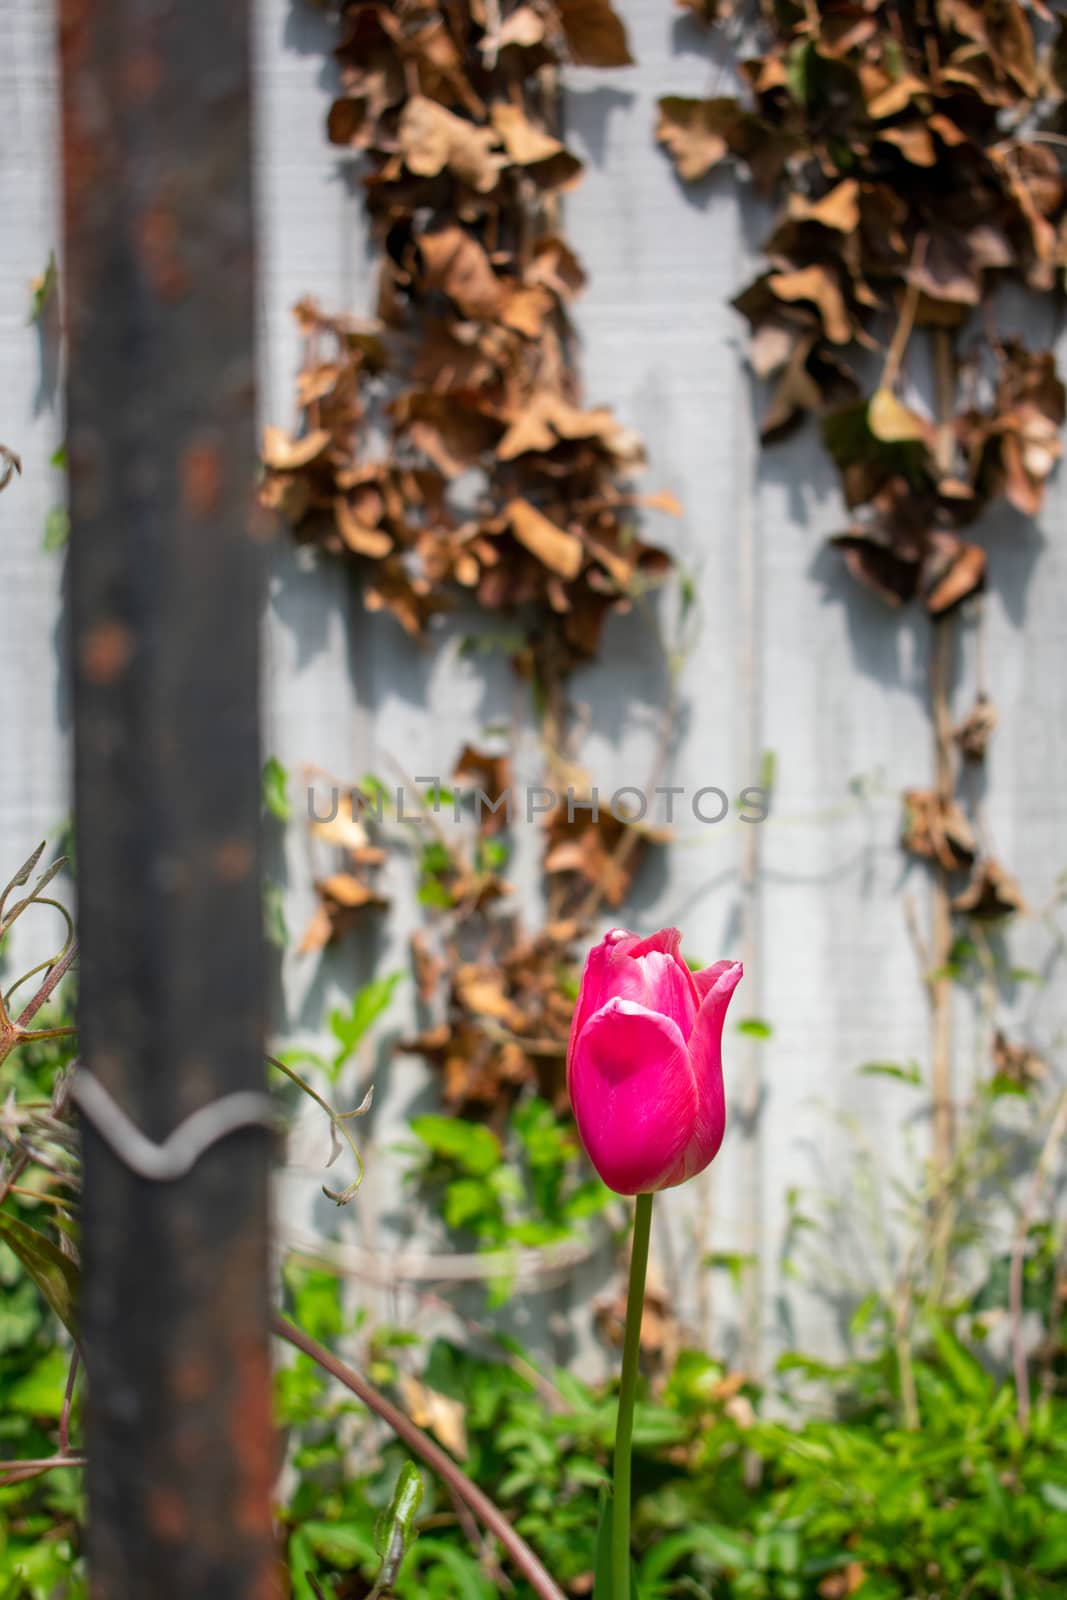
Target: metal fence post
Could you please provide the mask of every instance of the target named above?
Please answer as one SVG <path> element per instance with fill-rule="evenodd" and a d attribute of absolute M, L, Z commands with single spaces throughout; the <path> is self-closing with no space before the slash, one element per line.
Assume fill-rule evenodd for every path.
<path fill-rule="evenodd" d="M 263 1088 L 257 643 L 260 586 L 253 523 L 253 283 L 247 0 L 61 0 L 72 538 L 71 579 L 83 1064 L 148 1137 L 160 1142 L 190 1113 L 231 1092 Z M 89 1377 L 89 1552 L 94 1600 L 258 1600 L 277 1591 L 269 1505 L 274 1464 L 269 1402 L 268 1277 L 268 1132 L 250 1127 L 219 1140 L 180 1181 L 146 1182 L 90 1124 L 85 1131 L 83 1332 Z"/>

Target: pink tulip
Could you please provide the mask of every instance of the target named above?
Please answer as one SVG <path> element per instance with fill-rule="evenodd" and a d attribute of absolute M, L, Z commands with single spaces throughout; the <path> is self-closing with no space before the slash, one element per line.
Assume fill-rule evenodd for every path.
<path fill-rule="evenodd" d="M 620 928 L 609 932 L 587 957 L 570 1035 L 567 1069 L 568 1089 L 580 1136 L 595 1169 L 610 1188 L 625 1195 L 644 1193 L 676 1186 L 706 1168 L 720 1148 L 726 1123 L 720 1040 L 730 998 L 743 973 L 741 962 L 722 961 L 693 974 L 681 959 L 679 930 L 665 928 L 645 940 Z"/>

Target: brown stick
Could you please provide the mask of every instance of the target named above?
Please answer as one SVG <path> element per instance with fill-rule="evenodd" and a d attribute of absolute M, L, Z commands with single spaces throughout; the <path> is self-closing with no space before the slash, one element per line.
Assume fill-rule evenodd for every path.
<path fill-rule="evenodd" d="M 0 1461 L 0 1487 L 8 1487 L 32 1477 L 40 1476 L 50 1471 L 65 1468 L 83 1468 L 87 1464 L 85 1455 L 66 1455 L 58 1454 L 53 1457 L 19 1460 Z"/>
<path fill-rule="evenodd" d="M 499 1509 L 467 1476 L 449 1456 L 397 1407 L 364 1378 L 302 1330 L 278 1315 L 271 1320 L 275 1334 L 308 1356 L 353 1393 L 388 1425 L 415 1455 L 443 1479 L 447 1486 L 462 1499 L 486 1529 L 498 1538 L 516 1566 L 542 1600 L 564 1600 L 563 1594 L 534 1552 Z"/>
<path fill-rule="evenodd" d="M 919 292 L 914 276 L 909 276 L 901 303 L 897 324 L 888 349 L 880 381 L 880 388 L 893 389 L 906 348 L 912 332 L 919 299 Z M 916 239 L 912 255 L 911 270 L 913 274 L 921 266 L 926 254 L 928 239 L 927 234 L 920 234 Z"/>
<path fill-rule="evenodd" d="M 948 970 L 953 938 L 949 873 L 944 866 L 936 862 L 932 902 L 931 955 L 935 976 L 931 978 L 933 1138 L 935 1167 L 944 1176 L 951 1162 L 955 1137 L 952 1085 L 952 980 Z M 950 698 L 954 630 L 951 617 L 941 617 L 934 622 L 930 680 L 931 713 L 933 722 L 937 798 L 946 806 L 952 801 L 954 789 L 953 743 Z M 956 388 L 956 374 L 952 338 L 948 329 L 934 329 L 934 369 L 938 423 L 935 450 L 938 469 L 943 476 L 951 471 L 955 449 L 954 421 Z"/>
<path fill-rule="evenodd" d="M 938 1172 L 943 1175 L 950 1164 L 956 1135 L 952 1086 L 952 979 L 949 968 L 953 938 L 949 872 L 940 862 L 935 863 L 931 913 L 931 957 L 933 968 L 929 986 L 931 1009 L 931 1071 L 934 1161 Z M 931 705 L 934 727 L 937 796 L 947 807 L 953 794 L 951 718 L 948 703 L 953 637 L 950 619 L 941 619 L 934 624 L 931 670 Z"/>
<path fill-rule="evenodd" d="M 46 1003 L 77 957 L 79 945 L 73 940 L 69 948 L 50 970 L 36 992 L 16 1020 L 8 1026 L 0 1028 L 0 1063 L 20 1043 L 25 1041 L 29 1024 Z M 74 1033 L 74 1028 L 42 1030 L 38 1037 L 55 1037 Z"/>
<path fill-rule="evenodd" d="M 1067 1129 L 1067 1089 L 1061 1095 L 1021 1210 L 1013 1240 L 1010 1262 L 1009 1285 L 1009 1305 L 1014 1379 L 1017 1399 L 1017 1415 L 1020 1427 L 1026 1432 L 1030 1419 L 1029 1373 L 1023 1330 L 1023 1301 L 1025 1249 L 1030 1226 L 1055 1149 Z"/>

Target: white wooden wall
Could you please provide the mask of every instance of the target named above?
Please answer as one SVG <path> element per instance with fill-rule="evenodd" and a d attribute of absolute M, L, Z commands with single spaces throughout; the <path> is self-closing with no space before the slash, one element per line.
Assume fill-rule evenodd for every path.
<path fill-rule="evenodd" d="M 648 525 L 698 579 L 703 629 L 684 676 L 684 706 L 666 783 L 736 791 L 759 780 L 759 752 L 774 751 L 777 779 L 772 820 L 760 827 L 683 825 L 675 850 L 641 876 L 629 917 L 641 930 L 676 921 L 693 956 L 747 955 L 749 969 L 735 1011 L 770 1021 L 775 1034 L 762 1045 L 728 1034 L 725 1067 L 733 1107 L 758 1090 L 761 1116 L 749 1129 L 737 1114 L 714 1171 L 662 1207 L 655 1245 L 664 1282 L 715 1345 L 733 1345 L 736 1318 L 720 1274 L 700 1290 L 694 1229 L 717 1251 L 761 1249 L 759 1320 L 768 1352 L 788 1338 L 827 1349 L 838 1325 L 833 1305 L 783 1282 L 778 1267 L 790 1188 L 833 1183 L 847 1191 L 838 1255 L 863 1204 L 840 1117 L 855 1118 L 871 1149 L 861 1176 L 902 1159 L 908 1137 L 909 1091 L 855 1072 L 865 1060 L 926 1061 L 927 1017 L 903 910 L 909 894 L 925 919 L 925 882 L 896 849 L 899 788 L 928 779 L 932 744 L 925 708 L 925 627 L 917 614 L 900 618 L 852 585 L 822 543 L 842 522 L 832 474 L 812 430 L 762 455 L 756 448 L 741 324 L 727 301 L 751 273 L 767 218 L 723 172 L 695 191 L 681 189 L 651 137 L 658 94 L 710 91 L 715 70 L 666 0 L 622 0 L 638 68 L 566 75 L 565 123 L 589 170 L 566 207 L 567 230 L 592 280 L 577 308 L 589 402 L 608 404 L 648 442 L 648 487 L 674 490 L 686 515 Z M 21 454 L 25 471 L 0 500 L 0 868 L 15 864 L 68 814 L 68 718 L 63 678 L 63 557 L 42 551 L 45 516 L 62 495 L 62 475 L 47 464 L 63 429 L 54 360 L 27 319 L 31 281 L 58 242 L 56 73 L 49 8 L 0 0 L 4 49 L 0 56 L 0 439 Z M 389 619 L 364 615 L 343 570 L 279 543 L 265 615 L 264 748 L 294 769 L 309 761 L 347 778 L 369 771 L 447 772 L 466 737 L 488 722 L 513 721 L 519 781 L 537 781 L 538 751 L 519 696 L 502 672 L 458 657 L 459 621 L 435 651 L 415 651 Z M 360 210 L 323 131 L 330 96 L 329 25 L 310 6 L 258 0 L 256 26 L 262 419 L 289 423 L 297 346 L 288 308 L 309 291 L 331 309 L 369 307 L 369 258 Z M 985 808 L 996 846 L 1038 908 L 1067 864 L 1067 545 L 1063 538 L 1067 475 L 1059 474 L 1037 529 L 1007 515 L 989 521 L 988 661 L 1004 724 L 994 743 Z M 664 682 L 650 627 L 634 617 L 610 625 L 601 662 L 575 684 L 590 721 L 582 756 L 604 790 L 646 780 L 659 732 Z M 341 1228 L 354 1244 L 378 1252 L 423 1253 L 435 1240 L 429 1221 L 414 1230 L 393 1147 L 409 1114 L 432 1103 L 420 1062 L 380 1052 L 367 1181 Z M 280 968 L 278 1035 L 315 1043 L 326 1010 L 377 969 L 401 966 L 413 913 L 409 874 L 393 873 L 394 908 L 381 930 L 321 962 L 287 953 Z M 1003 996 L 1020 1034 L 1053 1053 L 1063 1037 L 1062 972 L 1047 925 L 1035 916 L 1010 935 L 1014 963 L 1046 970 L 1049 982 Z M 610 1282 L 610 1252 L 565 1285 L 515 1309 L 516 1322 L 539 1348 L 568 1353 L 559 1312 Z M 289 927 L 299 932 L 312 908 L 305 841 L 295 828 L 271 865 L 286 880 Z M 306 1173 L 286 1180 L 282 1209 L 296 1228 L 334 1219 L 315 1204 L 317 1179 Z M 528 901 L 536 892 L 536 837 L 520 839 L 519 880 Z M 961 1007 L 960 1091 L 977 1056 Z M 1045 338 L 1047 323 L 1008 303 L 1004 317 Z M 416 1309 L 407 1291 L 386 1304 L 395 1315 Z M 580 1316 L 577 1348 L 595 1364 Z M 404 1031 L 408 992 L 391 1029 Z"/>

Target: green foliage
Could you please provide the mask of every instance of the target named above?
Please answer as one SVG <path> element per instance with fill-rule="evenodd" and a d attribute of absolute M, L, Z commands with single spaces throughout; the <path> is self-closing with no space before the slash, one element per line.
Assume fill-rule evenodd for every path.
<path fill-rule="evenodd" d="M 270 757 L 264 765 L 262 775 L 262 796 L 264 809 L 276 820 L 284 824 L 291 820 L 292 811 L 288 793 L 289 772 L 275 757 Z"/>
<path fill-rule="evenodd" d="M 284 905 L 284 887 L 273 880 L 265 880 L 263 884 L 263 918 L 265 938 L 269 944 L 278 949 L 285 949 L 289 943 L 289 934 Z"/>
<path fill-rule="evenodd" d="M 369 1600 L 378 1600 L 379 1596 L 392 1592 L 402 1564 L 416 1537 L 415 1519 L 423 1497 L 423 1482 L 412 1462 L 405 1462 L 401 1469 L 390 1503 L 376 1530 L 376 1546 L 381 1557 L 381 1563 Z"/>
<path fill-rule="evenodd" d="M 741 1289 L 745 1272 L 757 1265 L 758 1258 L 751 1253 L 723 1251 L 707 1252 L 703 1259 L 703 1265 L 709 1268 L 719 1269 L 727 1272 L 736 1291 Z"/>
<path fill-rule="evenodd" d="M 49 252 L 47 263 L 42 272 L 35 277 L 31 285 L 31 296 L 28 321 L 31 324 L 41 320 L 56 290 L 58 282 L 58 267 L 54 249 Z"/>
<path fill-rule="evenodd" d="M 371 1027 L 391 1005 L 397 987 L 405 974 L 400 970 L 372 980 L 358 991 L 354 997 L 349 1011 L 334 1010 L 330 1016 L 330 1027 L 340 1047 L 328 1070 L 332 1081 L 336 1080 L 344 1066 Z"/>
<path fill-rule="evenodd" d="M 882 1061 L 873 1061 L 864 1064 L 857 1069 L 861 1076 L 883 1076 L 919 1088 L 922 1083 L 921 1070 L 916 1062 L 910 1062 L 905 1065 Z"/>
<path fill-rule="evenodd" d="M 452 905 L 453 898 L 447 883 L 453 873 L 455 864 L 447 845 L 437 839 L 430 839 L 422 847 L 419 858 L 418 899 L 420 904 L 428 908 L 447 909 Z M 441 797 L 445 795 L 445 791 L 440 791 Z"/>
<path fill-rule="evenodd" d="M 860 1600 L 1043 1599 L 1062 1592 L 1067 1579 L 1067 1403 L 1053 1396 L 1038 1403 L 1029 1437 L 1018 1429 L 1013 1386 L 977 1361 L 944 1317 L 930 1322 L 914 1364 L 922 1424 L 916 1432 L 902 1428 L 896 1364 L 888 1342 L 869 1357 L 834 1367 L 796 1357 L 785 1360 L 771 1420 L 754 1388 L 724 1381 L 724 1369 L 701 1352 L 683 1350 L 653 1406 L 647 1397 L 637 1407 L 634 1468 L 635 1581 L 642 1600 L 699 1594 L 722 1600 L 797 1600 L 853 1592 Z M 466 1407 L 467 1471 L 494 1495 L 563 1586 L 591 1583 L 614 1423 L 614 1397 L 559 1371 L 538 1383 L 527 1365 L 482 1359 L 439 1340 L 424 1353 L 422 1382 Z M 317 1457 L 315 1474 L 301 1483 L 286 1513 L 291 1545 L 319 1579 L 358 1567 L 369 1582 L 377 1570 L 373 1523 L 391 1491 L 404 1452 L 386 1441 L 371 1470 L 356 1478 L 344 1472 L 339 1455 Z M 423 1593 L 493 1595 L 438 1484 L 427 1482 L 417 1560 L 407 1552 L 394 1591 L 403 1600 Z M 780 1414 L 796 1378 L 821 1383 L 827 1403 L 813 1415 Z"/>
<path fill-rule="evenodd" d="M 587 1177 L 581 1162 L 579 1146 L 570 1121 L 560 1121 L 546 1100 L 536 1096 L 519 1102 L 510 1115 L 503 1142 L 487 1126 L 444 1115 L 423 1115 L 410 1123 L 425 1156 L 415 1175 L 425 1195 L 437 1201 L 447 1226 L 473 1239 L 479 1248 L 496 1251 L 512 1246 L 537 1247 L 575 1237 L 584 1222 L 610 1204 L 612 1196 L 599 1179 Z M 494 1286 L 493 1300 L 507 1298 L 509 1284 L 501 1282 Z"/>
<path fill-rule="evenodd" d="M 71 1353 L 65 1331 L 11 1242 L 20 1244 L 35 1266 L 39 1261 L 64 1306 L 68 1272 L 52 1259 L 58 1254 L 49 1231 L 50 1209 L 45 1203 L 11 1194 L 0 1212 L 0 1282 L 0 1458 L 6 1460 L 43 1458 L 56 1452 L 56 1424 L 61 1413 Z M 0 1600 L 84 1600 L 87 1591 L 79 1552 L 83 1473 L 70 1468 L 0 1489 Z M 68 1040 L 33 1043 L 13 1052 L 0 1067 L 0 1102 L 13 1092 L 17 1102 L 48 1099 L 56 1075 L 73 1054 Z M 79 1438 L 76 1418 L 72 1437 Z"/>
<path fill-rule="evenodd" d="M 300 1048 L 280 1052 L 279 1059 L 292 1069 L 303 1063 L 313 1065 L 332 1083 L 336 1083 L 347 1064 L 367 1033 L 391 1005 L 398 985 L 405 975 L 401 970 L 370 981 L 356 992 L 348 1009 L 335 1008 L 330 1014 L 329 1025 L 338 1047 L 331 1058 Z"/>
<path fill-rule="evenodd" d="M 44 551 L 51 552 L 64 548 L 69 541 L 70 527 L 69 514 L 65 506 L 60 505 L 52 508 L 46 517 L 43 544 Z"/>
<path fill-rule="evenodd" d="M 737 1033 L 743 1036 L 761 1040 L 770 1039 L 773 1035 L 773 1026 L 762 1019 L 752 1018 L 739 1020 L 735 1026 Z"/>
<path fill-rule="evenodd" d="M 961 1125 L 952 1254 L 978 1257 L 965 1292 L 961 1273 L 924 1248 L 912 1258 L 911 1308 L 903 1347 L 894 1273 L 850 1296 L 850 1332 L 857 1354 L 836 1366 L 796 1353 L 785 1355 L 765 1392 L 697 1350 L 687 1350 L 639 1396 L 634 1429 L 634 1593 L 642 1600 L 835 1600 L 1047 1600 L 1067 1584 L 1067 1368 L 1062 1329 L 1062 1231 L 1054 1214 L 1035 1214 L 1027 1231 L 1021 1305 L 1045 1330 L 1028 1431 L 1022 1430 L 1010 1364 L 991 1339 L 1008 1306 L 1012 1240 L 992 1230 L 990 1205 L 1003 1203 L 1015 1174 L 1033 1164 L 1024 1139 L 1004 1137 L 1020 1115 L 988 1084 Z M 463 1419 L 443 1440 L 497 1502 L 568 1593 L 591 1592 L 617 1410 L 613 1387 L 591 1387 L 564 1369 L 540 1374 L 530 1356 L 501 1338 L 493 1356 L 352 1318 L 334 1274 L 290 1261 L 282 1274 L 287 1309 L 310 1334 L 329 1345 L 362 1336 L 356 1358 L 374 1381 L 409 1405 L 409 1376 Z M 276 1376 L 276 1415 L 288 1438 L 287 1502 L 279 1513 L 294 1600 L 348 1600 L 349 1596 L 491 1600 L 501 1592 L 499 1551 L 473 1545 L 440 1481 L 413 1466 L 401 1445 L 302 1354 L 286 1352 Z M 585 1175 L 572 1125 L 538 1096 L 520 1100 L 498 1130 L 443 1115 L 414 1118 L 419 1184 L 454 1230 L 488 1251 L 565 1239 L 612 1197 Z M 16 1193 L 0 1209 L 0 1429 L 3 1458 L 49 1456 L 54 1450 L 71 1346 L 53 1309 L 70 1318 L 70 1271 L 55 1244 L 51 1207 Z M 0 1490 L 0 1600 L 85 1600 L 79 1551 L 80 1475 L 57 1472 Z M 16 1106 L 48 1097 L 67 1045 L 50 1041 L 15 1052 L 0 1067 L 0 1098 L 14 1089 Z M 339 1053 L 321 1069 L 334 1077 L 391 1001 L 399 973 L 366 987 L 332 1020 Z M 849 1222 L 880 1204 L 862 1151 L 844 1176 Z M 817 1249 L 820 1208 L 789 1195 L 789 1239 Z M 753 1259 L 723 1250 L 701 1262 L 740 1284 Z M 896 1081 L 908 1101 L 913 1067 L 870 1061 L 860 1071 Z M 900 1190 L 901 1222 L 928 1218 L 926 1198 Z M 530 1600 L 530 1588 L 508 1567 L 519 1600 Z M 1046 1112 L 1027 1098 L 1039 1132 Z M 843 1238 L 831 1210 L 831 1243 Z"/>
<path fill-rule="evenodd" d="M 73 1336 L 76 1332 L 75 1314 L 77 1299 L 78 1270 L 74 1262 L 37 1227 L 30 1227 L 17 1216 L 0 1211 L 0 1242 L 7 1246 L 28 1274 L 46 1302 Z"/>
<path fill-rule="evenodd" d="M 1028 1231 L 1022 1307 L 1046 1328 L 1028 1432 L 1022 1429 L 1010 1360 L 990 1336 L 1006 1320 L 1011 1243 L 997 1244 L 990 1208 L 1012 1192 L 1005 1184 L 1027 1159 L 1013 1108 L 1005 1124 L 994 1092 L 980 1093 L 962 1126 L 951 1271 L 917 1249 L 911 1314 L 903 1324 L 894 1273 L 887 1292 L 868 1283 L 850 1295 L 853 1357 L 836 1364 L 788 1353 L 763 1391 L 697 1350 L 683 1350 L 652 1392 L 640 1393 L 635 1421 L 634 1502 L 635 1593 L 645 1600 L 698 1595 L 717 1600 L 1047 1600 L 1067 1587 L 1067 1364 L 1059 1306 L 1062 1232 L 1052 1216 L 1036 1216 Z M 416 1373 L 427 1390 L 462 1408 L 466 1471 L 491 1493 L 566 1591 L 590 1592 L 615 1422 L 614 1388 L 592 1388 L 564 1369 L 540 1376 L 529 1356 L 501 1340 L 502 1356 L 488 1359 L 441 1340 L 423 1347 L 410 1335 L 382 1330 L 369 1343 L 367 1370 L 387 1389 Z M 569 1130 L 542 1100 L 521 1102 L 501 1135 L 451 1118 L 421 1117 L 412 1124 L 426 1155 L 421 1180 L 440 1193 L 446 1217 L 496 1248 L 513 1237 L 517 1213 L 558 1216 L 575 1176 L 568 1153 Z M 352 1407 L 321 1389 L 316 1418 L 319 1451 L 286 1512 L 293 1546 L 317 1560 L 313 1578 L 328 1595 L 331 1574 L 359 1572 L 369 1586 L 378 1567 L 371 1535 L 405 1457 L 387 1438 L 375 1455 L 358 1448 L 349 1459 L 373 1463 L 355 1478 L 342 1469 L 324 1406 Z M 398 1600 L 424 1593 L 493 1595 L 492 1572 L 470 1547 L 438 1483 L 428 1478 L 416 1552 L 406 1554 L 395 1580 Z M 789 1232 L 813 1251 L 825 1231 L 821 1205 L 792 1194 Z M 851 1219 L 882 1200 L 851 1168 L 845 1175 Z M 896 1198 L 928 1244 L 924 1195 L 901 1190 Z M 751 1259 L 724 1251 L 703 1262 L 740 1283 Z M 908 1093 L 912 1072 L 869 1063 Z M 330 1295 L 324 1283 L 308 1279 L 305 1295 Z M 841 1240 L 840 1220 L 830 1211 L 830 1243 Z M 1039 1130 L 1047 1117 L 1035 1101 L 1032 1120 Z M 521 1600 L 531 1592 L 509 1568 Z M 311 1297 L 303 1309 L 326 1326 Z"/>

